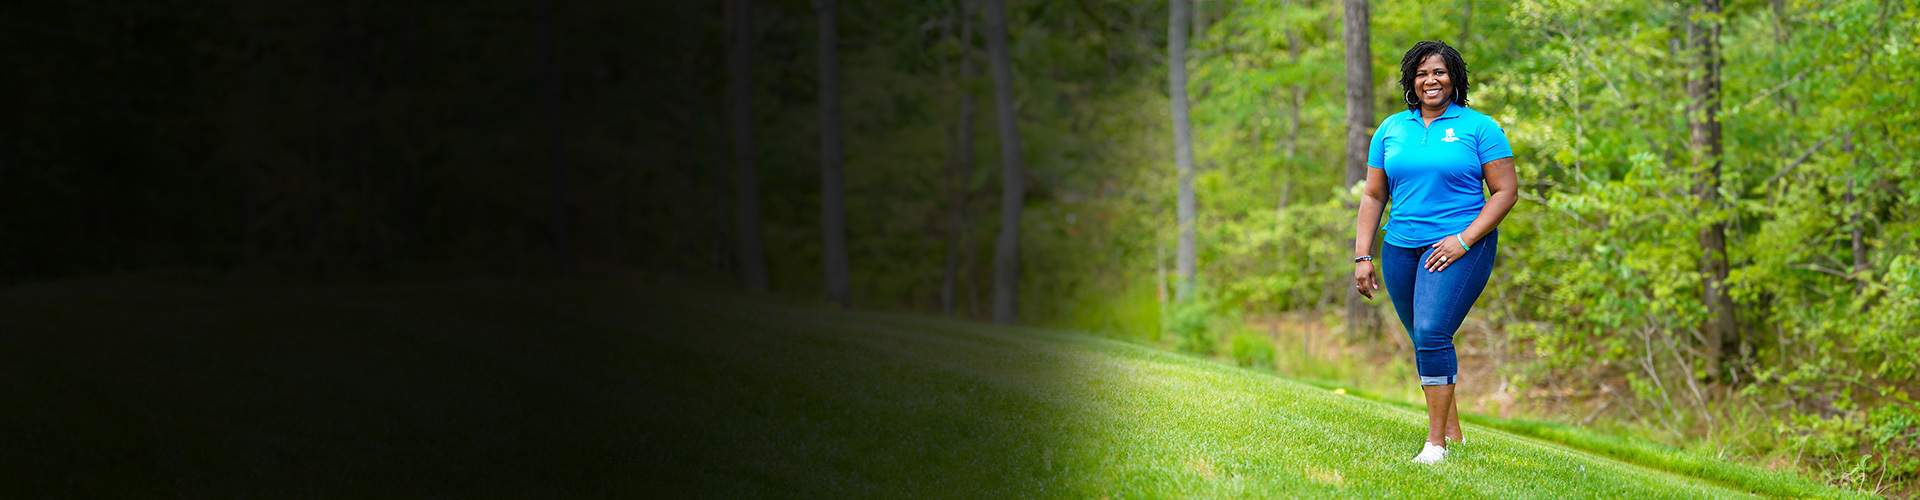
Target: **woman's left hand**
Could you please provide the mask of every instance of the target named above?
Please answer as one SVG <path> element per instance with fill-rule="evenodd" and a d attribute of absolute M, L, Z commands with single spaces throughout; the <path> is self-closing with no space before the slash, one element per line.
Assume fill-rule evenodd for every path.
<path fill-rule="evenodd" d="M 1450 236 L 1431 246 L 1433 250 L 1422 265 L 1430 272 L 1440 272 L 1463 256 L 1468 250 L 1461 247 L 1455 236 Z"/>

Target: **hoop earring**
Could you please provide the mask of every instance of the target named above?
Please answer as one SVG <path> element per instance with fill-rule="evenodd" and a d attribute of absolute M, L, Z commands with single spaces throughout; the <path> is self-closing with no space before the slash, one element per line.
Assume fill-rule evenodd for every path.
<path fill-rule="evenodd" d="M 1407 90 L 1404 94 L 1404 98 L 1409 107 L 1413 107 L 1415 108 L 1419 107 L 1419 103 L 1414 99 L 1413 94 L 1411 90 Z"/>
<path fill-rule="evenodd" d="M 1451 102 L 1455 104 L 1460 104 L 1462 100 L 1459 88 L 1456 86 L 1452 88 L 1452 92 L 1453 96 Z"/>

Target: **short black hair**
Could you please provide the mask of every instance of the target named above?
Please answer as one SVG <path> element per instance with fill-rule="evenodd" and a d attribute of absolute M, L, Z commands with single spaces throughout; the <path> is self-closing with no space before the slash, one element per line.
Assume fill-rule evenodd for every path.
<path fill-rule="evenodd" d="M 1454 92 L 1453 103 L 1466 108 L 1468 101 L 1469 82 L 1467 65 L 1458 51 L 1443 42 L 1437 41 L 1422 41 L 1415 44 L 1403 57 L 1401 64 L 1400 84 L 1403 89 L 1403 102 L 1415 89 L 1414 76 L 1422 62 L 1434 55 L 1440 55 L 1449 75 Z M 1410 112 L 1418 109 L 1419 105 L 1416 101 L 1408 105 Z"/>

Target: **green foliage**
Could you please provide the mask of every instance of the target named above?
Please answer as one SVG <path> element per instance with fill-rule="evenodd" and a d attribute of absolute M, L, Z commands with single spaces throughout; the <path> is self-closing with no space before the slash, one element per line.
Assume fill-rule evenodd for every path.
<path fill-rule="evenodd" d="M 1871 468 L 1865 472 L 1877 472 L 1879 477 L 1907 478 L 1920 477 L 1920 413 L 1910 401 L 1874 409 L 1870 416 L 1869 426 L 1864 433 L 1871 445 L 1867 463 Z"/>
<path fill-rule="evenodd" d="M 1073 306 L 1067 309 L 1073 315 L 1061 326 L 1080 331 L 1093 332 L 1109 337 L 1145 343 L 1160 342 L 1162 334 L 1161 306 L 1154 288 L 1136 285 L 1129 289 L 1116 293 L 1109 293 L 1104 290 L 1083 290 L 1077 300 L 1068 302 Z"/>
<path fill-rule="evenodd" d="M 1720 196 L 1727 202 L 1703 207 L 1697 197 L 1701 168 L 1711 160 L 1689 149 L 1686 82 L 1700 75 L 1684 37 L 1691 4 L 1617 1 L 1530 1 L 1477 6 L 1463 39 L 1447 23 L 1409 22 L 1409 15 L 1375 18 L 1376 115 L 1398 111 L 1396 54 L 1415 39 L 1444 39 L 1462 48 L 1474 75 L 1473 106 L 1500 121 L 1516 150 L 1524 199 L 1503 225 L 1503 256 L 1480 312 L 1524 346 L 1514 380 L 1526 387 L 1552 380 L 1590 386 L 1618 379 L 1646 411 L 1641 422 L 1672 439 L 1734 432 L 1725 422 L 1770 418 L 1801 440 L 1754 438 L 1756 456 L 1796 450 L 1831 468 L 1856 458 L 1839 452 L 1871 441 L 1861 417 L 1817 417 L 1891 407 L 1900 388 L 1912 386 L 1920 360 L 1920 304 L 1914 297 L 1917 220 L 1901 207 L 1920 200 L 1909 138 L 1895 132 L 1918 126 L 1911 76 L 1916 9 L 1891 2 L 1799 2 L 1783 10 L 1734 5 L 1713 21 L 1722 23 Z M 1343 112 L 1342 79 L 1335 7 L 1254 2 L 1240 5 L 1198 45 L 1210 54 L 1197 60 L 1196 134 L 1203 163 L 1216 166 L 1202 174 L 1202 268 L 1218 289 L 1250 309 L 1275 304 L 1294 310 L 1336 304 L 1346 275 L 1343 260 L 1354 194 L 1338 187 Z M 1747 334 L 1724 345 L 1725 358 L 1705 360 L 1697 332 L 1709 315 L 1702 302 L 1701 231 L 1717 221 L 1729 224 L 1730 286 Z M 1704 405 L 1700 385 L 1785 388 L 1739 392 L 1766 405 L 1798 409 L 1755 416 L 1741 405 Z M 1864 263 L 1854 270 L 1852 233 L 1862 233 Z M 1871 469 L 1882 482 L 1913 476 L 1889 467 Z M 1710 363 L 1728 375 L 1705 381 Z M 1375 11 L 1395 13 L 1400 5 L 1388 1 Z"/>
<path fill-rule="evenodd" d="M 1230 356 L 1236 364 L 1243 367 L 1260 368 L 1273 368 L 1275 355 L 1275 347 L 1271 339 L 1265 336 L 1242 330 L 1234 332 L 1230 340 Z"/>
<path fill-rule="evenodd" d="M 1912 58 L 1897 40 L 1910 39 L 1913 25 L 1875 22 L 1913 14 L 1863 2 L 1822 3 L 1817 14 L 1779 20 L 1773 11 L 1730 11 L 1725 30 L 1723 195 L 1730 203 L 1702 208 L 1690 194 L 1698 182 L 1687 155 L 1681 84 L 1687 78 L 1686 53 L 1667 50 L 1679 35 L 1673 23 L 1685 11 L 1627 2 L 1568 4 L 1520 2 L 1507 16 L 1515 25 L 1542 33 L 1543 49 L 1501 63 L 1524 67 L 1499 88 L 1522 169 L 1538 208 L 1522 206 L 1504 227 L 1523 236 L 1509 268 L 1512 277 L 1495 292 L 1518 305 L 1513 335 L 1531 341 L 1540 362 L 1532 376 L 1626 377 L 1634 395 L 1657 409 L 1659 424 L 1680 433 L 1747 410 L 1727 410 L 1716 416 L 1691 401 L 1691 379 L 1703 378 L 1706 363 L 1720 363 L 1732 376 L 1707 383 L 1754 383 L 1788 390 L 1745 393 L 1759 399 L 1843 417 L 1779 413 L 1780 432 L 1804 438 L 1773 442 L 1835 464 L 1853 461 L 1850 450 L 1864 443 L 1860 419 L 1843 415 L 1892 403 L 1886 395 L 1914 381 L 1916 304 L 1907 298 L 1914 233 L 1887 230 L 1913 223 L 1899 208 L 1899 187 L 1913 184 L 1913 171 L 1897 152 L 1907 140 L 1887 132 L 1920 124 L 1904 113 L 1879 111 L 1892 97 L 1885 81 L 1851 76 L 1887 70 Z M 1747 318 L 1747 336 L 1730 342 L 1725 360 L 1701 359 L 1693 331 L 1706 320 L 1697 262 L 1702 258 L 1696 235 L 1713 221 L 1729 221 L 1732 292 Z M 1865 267 L 1852 270 L 1851 231 L 1866 233 Z M 1895 482 L 1905 471 L 1875 478 Z M 1835 147 L 1847 136 L 1852 150 Z"/>
<path fill-rule="evenodd" d="M 1221 341 L 1240 328 L 1241 316 L 1233 304 L 1222 299 L 1205 287 L 1196 287 L 1195 297 L 1188 301 L 1170 303 L 1170 313 L 1163 328 L 1166 337 L 1178 351 L 1207 355 L 1214 354 Z"/>

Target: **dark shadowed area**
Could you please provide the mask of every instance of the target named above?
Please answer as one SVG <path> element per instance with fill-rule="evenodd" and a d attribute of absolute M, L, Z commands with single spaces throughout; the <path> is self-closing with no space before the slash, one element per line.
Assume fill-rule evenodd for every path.
<path fill-rule="evenodd" d="M 1086 432 L 1070 401 L 1049 389 L 1069 366 L 1015 338 L 963 333 L 952 324 L 857 321 L 716 295 L 628 284 L 480 280 L 354 287 L 208 287 L 135 280 L 90 280 L 17 287 L 0 294 L 0 364 L 6 370 L 0 393 L 19 404 L 6 414 L 5 495 L 24 498 L 193 497 L 403 497 L 407 498 L 896 496 L 906 494 L 1021 496 L 1062 480 L 1039 464 L 1052 452 L 1065 457 Z"/>

